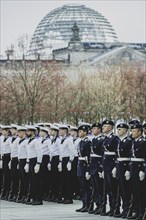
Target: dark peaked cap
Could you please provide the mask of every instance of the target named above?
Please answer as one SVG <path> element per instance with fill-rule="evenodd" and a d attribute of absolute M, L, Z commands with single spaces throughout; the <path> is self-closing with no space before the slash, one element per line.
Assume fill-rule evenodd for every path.
<path fill-rule="evenodd" d="M 114 122 L 110 120 L 104 120 L 102 123 L 102 127 L 104 124 L 108 124 L 114 126 Z"/>
<path fill-rule="evenodd" d="M 131 129 L 142 129 L 143 125 L 142 127 L 142 124 L 139 123 L 137 124 L 132 125 Z"/>
<path fill-rule="evenodd" d="M 129 124 L 130 125 L 137 124 L 141 123 L 139 122 L 141 121 L 134 119 L 130 121 Z"/>
<path fill-rule="evenodd" d="M 121 123 L 117 125 L 117 128 L 124 128 L 129 129 L 129 126 L 128 125 L 124 123 Z"/>
<path fill-rule="evenodd" d="M 89 126 L 85 125 L 82 125 L 78 127 L 78 132 L 79 130 L 86 131 L 88 134 L 89 130 Z"/>
<path fill-rule="evenodd" d="M 93 129 L 95 127 L 102 128 L 102 124 L 100 123 L 93 123 L 92 126 Z"/>

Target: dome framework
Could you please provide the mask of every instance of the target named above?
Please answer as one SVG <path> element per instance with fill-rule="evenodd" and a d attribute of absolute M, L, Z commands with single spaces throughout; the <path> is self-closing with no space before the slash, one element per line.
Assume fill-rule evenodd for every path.
<path fill-rule="evenodd" d="M 67 46 L 72 36 L 72 28 L 75 21 L 79 28 L 79 35 L 81 42 L 85 42 L 104 43 L 108 42 L 113 43 L 118 41 L 116 34 L 112 26 L 106 18 L 98 12 L 94 10 L 83 5 L 79 5 L 69 4 L 70 5 L 65 5 L 54 10 L 48 13 L 41 21 L 38 25 L 35 31 L 31 41 L 30 48 L 31 53 L 46 51 L 51 52 L 52 50 Z"/>

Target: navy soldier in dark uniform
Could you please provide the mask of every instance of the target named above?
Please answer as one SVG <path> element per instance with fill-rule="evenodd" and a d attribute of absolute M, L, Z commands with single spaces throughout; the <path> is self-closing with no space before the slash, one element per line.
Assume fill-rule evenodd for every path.
<path fill-rule="evenodd" d="M 51 143 L 51 150 L 50 148 L 51 154 L 51 163 L 48 164 L 48 168 L 51 172 L 51 190 L 52 198 L 49 200 L 55 202 L 59 201 L 60 194 L 60 183 L 61 185 L 60 177 L 58 169 L 59 159 L 60 151 L 60 147 L 61 139 L 58 134 L 59 132 L 59 128 L 56 126 L 52 124 L 51 126 L 50 124 L 50 135 L 52 136 Z"/>
<path fill-rule="evenodd" d="M 27 128 L 22 126 L 18 126 L 17 129 L 19 138 L 20 138 L 18 145 L 18 159 L 19 163 L 18 164 L 19 182 L 19 187 L 18 195 L 16 201 L 18 203 L 25 203 L 26 198 L 27 196 L 27 192 L 29 183 L 28 178 L 28 173 L 25 172 L 24 168 L 26 164 L 27 157 L 27 153 L 26 146 L 27 148 L 28 139 L 26 135 L 26 132 Z"/>
<path fill-rule="evenodd" d="M 132 133 L 132 137 L 134 140 L 132 144 L 132 154 L 130 166 L 130 173 L 132 181 L 134 197 L 135 197 L 135 214 L 131 216 L 128 217 L 128 219 L 131 219 L 142 220 L 144 213 L 145 208 L 146 192 L 146 185 L 145 170 L 146 152 L 146 142 L 143 137 L 142 135 L 143 131 L 142 126 L 141 124 L 134 124 L 131 128 Z"/>
<path fill-rule="evenodd" d="M 43 155 L 41 166 L 41 175 L 42 185 L 41 183 L 42 187 L 41 186 L 42 190 L 43 198 L 45 200 L 47 200 L 47 196 L 48 197 L 51 184 L 50 183 L 51 178 L 50 173 L 48 170 L 48 166 L 47 168 L 49 161 L 50 163 L 50 154 L 51 140 L 49 134 L 48 136 L 48 131 L 49 131 L 47 127 L 41 127 L 43 126 L 39 127 L 40 132 L 39 133 L 39 134 L 42 139 L 41 140 L 41 148 Z"/>
<path fill-rule="evenodd" d="M 70 126 L 70 134 L 73 140 L 73 144 L 75 149 L 75 155 L 74 159 L 72 163 L 72 176 L 73 180 L 72 181 L 74 182 L 74 186 L 72 187 L 74 187 L 73 191 L 74 195 L 73 194 L 73 199 L 79 199 L 80 197 L 80 187 L 79 180 L 77 176 L 77 170 L 78 158 L 78 154 L 77 150 L 79 143 L 81 139 L 78 136 L 78 128 L 73 126 Z"/>
<path fill-rule="evenodd" d="M 116 209 L 117 188 L 117 179 L 115 178 L 113 178 L 112 172 L 116 165 L 116 154 L 119 141 L 119 138 L 113 134 L 114 121 L 106 120 L 102 122 L 102 130 L 106 137 L 103 143 L 103 152 L 104 150 L 103 159 L 103 167 L 104 173 L 105 189 L 106 195 L 109 195 L 109 200 L 110 210 L 107 212 L 101 212 L 101 215 L 107 215 L 112 216 L 115 214 L 119 214 L 119 209 L 118 211 L 114 210 Z M 106 199 L 106 196 L 105 197 Z"/>
<path fill-rule="evenodd" d="M 27 163 L 24 168 L 26 171 L 28 166 L 29 168 L 29 187 L 28 196 L 26 200 L 26 204 L 31 205 L 41 205 L 43 204 L 42 200 L 41 181 L 41 174 L 40 170 L 42 161 L 43 153 L 42 155 L 41 144 L 39 138 L 37 138 L 35 134 L 36 130 L 37 129 L 33 126 L 27 126 L 28 130 L 27 134 L 29 138 L 28 140 L 27 147 Z"/>
<path fill-rule="evenodd" d="M 91 176 L 92 187 L 92 195 L 91 204 L 88 211 L 89 215 L 91 213 L 98 214 L 100 213 L 100 209 L 102 204 L 103 183 L 102 172 L 103 171 L 102 166 L 102 155 L 103 153 L 102 148 L 103 142 L 105 138 L 103 134 L 101 133 L 102 129 L 102 125 L 99 123 L 94 123 L 92 126 L 92 135 L 94 135 L 94 137 L 92 140 L 90 157 L 89 168 L 89 172 Z M 93 207 L 94 202 L 96 203 L 96 207 L 93 211 Z"/>
<path fill-rule="evenodd" d="M 81 139 L 81 140 L 78 147 L 78 156 L 79 154 L 77 170 L 77 175 L 79 178 L 80 185 L 81 189 L 82 197 L 82 202 L 83 204 L 81 208 L 76 210 L 78 212 L 88 212 L 88 210 L 90 203 L 91 191 L 90 187 L 90 183 L 89 178 L 90 180 L 89 169 L 89 162 L 91 147 L 91 141 L 89 140 L 87 136 L 88 132 L 88 126 L 86 125 L 82 125 L 78 127 L 79 135 L 79 136 Z"/>
<path fill-rule="evenodd" d="M 72 163 L 74 159 L 75 155 L 75 151 L 72 138 L 70 136 L 68 133 L 69 129 L 67 125 L 60 125 L 59 128 L 60 136 L 62 137 L 60 145 L 60 150 L 59 161 L 58 170 L 62 171 L 61 182 L 61 189 L 62 197 L 65 198 L 61 200 L 63 201 L 58 201 L 59 203 L 68 204 L 72 204 L 73 202 L 72 197 L 73 199 L 73 195 L 72 176 L 72 171 L 71 173 L 72 167 Z"/>
<path fill-rule="evenodd" d="M 125 176 L 125 172 L 130 171 L 130 164 L 129 166 L 131 154 L 132 140 L 129 138 L 128 133 L 129 126 L 128 125 L 124 123 L 120 123 L 117 127 L 117 131 L 119 139 L 120 139 L 119 142 L 117 150 L 117 159 L 116 172 L 119 182 L 120 190 L 120 194 L 122 199 L 123 205 L 123 212 L 119 214 L 115 215 L 115 217 L 119 217 L 126 218 L 128 211 L 130 203 L 131 195 L 131 188 L 130 179 L 126 180 Z"/>
<path fill-rule="evenodd" d="M 146 142 L 146 123 L 144 123 L 143 126 L 143 135 Z M 145 202 L 145 211 L 143 216 L 143 220 L 146 219 L 146 200 Z M 146 160 L 145 162 L 145 176 L 146 174 Z"/>
<path fill-rule="evenodd" d="M 17 196 L 18 192 L 19 179 L 18 176 L 18 144 L 20 139 L 19 138 L 17 134 L 17 125 L 13 124 L 11 124 L 12 141 L 11 142 L 11 161 L 9 163 L 10 168 L 11 172 L 11 187 L 8 199 L 10 201 L 16 201 Z"/>

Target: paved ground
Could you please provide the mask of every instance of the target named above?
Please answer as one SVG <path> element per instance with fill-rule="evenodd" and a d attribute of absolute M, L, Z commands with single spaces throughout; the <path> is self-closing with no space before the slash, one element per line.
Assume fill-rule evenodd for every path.
<path fill-rule="evenodd" d="M 96 220 L 108 220 L 113 219 L 115 218 L 107 217 L 103 217 L 98 215 L 83 213 L 79 213 L 75 212 L 75 210 L 81 207 L 81 201 L 74 201 L 74 204 L 65 204 L 67 205 L 48 202 L 44 202 L 44 205 L 40 206 L 34 206 L 22 204 L 0 200 L 0 220 Z"/>

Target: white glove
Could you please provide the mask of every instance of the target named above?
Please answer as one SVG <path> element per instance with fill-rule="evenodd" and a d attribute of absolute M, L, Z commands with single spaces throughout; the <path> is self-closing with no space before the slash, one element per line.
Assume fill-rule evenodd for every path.
<path fill-rule="evenodd" d="M 103 178 L 102 172 L 98 172 L 99 176 L 99 178 Z"/>
<path fill-rule="evenodd" d="M 0 169 L 2 169 L 3 165 L 3 161 L 1 159 L 0 161 Z"/>
<path fill-rule="evenodd" d="M 139 172 L 139 177 L 140 181 L 143 181 L 145 177 L 145 173 L 142 171 Z"/>
<path fill-rule="evenodd" d="M 129 180 L 130 178 L 130 173 L 131 172 L 127 171 L 126 170 L 125 175 L 126 180 Z"/>
<path fill-rule="evenodd" d="M 61 172 L 62 170 L 62 164 L 63 163 L 59 162 L 58 167 L 58 171 Z"/>
<path fill-rule="evenodd" d="M 102 173 L 102 177 L 104 180 L 104 170 Z"/>
<path fill-rule="evenodd" d="M 116 177 L 117 170 L 115 166 L 112 171 L 112 174 L 113 178 L 117 178 Z"/>
<path fill-rule="evenodd" d="M 51 171 L 51 163 L 49 162 L 47 166 L 49 171 Z"/>
<path fill-rule="evenodd" d="M 71 171 L 71 162 L 69 161 L 66 166 L 68 171 Z"/>
<path fill-rule="evenodd" d="M 19 169 L 19 163 L 17 166 L 17 169 Z"/>
<path fill-rule="evenodd" d="M 11 169 L 11 160 L 8 165 L 9 169 Z"/>
<path fill-rule="evenodd" d="M 29 171 L 29 164 L 27 162 L 24 168 L 25 172 L 28 173 Z"/>
<path fill-rule="evenodd" d="M 89 172 L 86 172 L 85 175 L 86 180 L 89 180 L 91 176 L 90 176 Z"/>
<path fill-rule="evenodd" d="M 34 168 L 34 172 L 37 173 L 40 171 L 40 164 L 36 164 Z"/>

